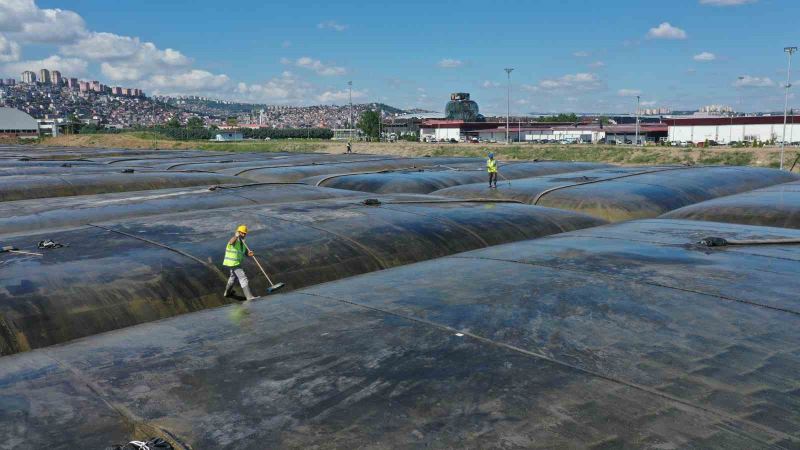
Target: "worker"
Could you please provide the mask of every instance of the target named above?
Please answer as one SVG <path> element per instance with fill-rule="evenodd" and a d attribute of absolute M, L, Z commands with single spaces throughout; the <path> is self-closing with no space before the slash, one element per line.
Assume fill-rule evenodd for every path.
<path fill-rule="evenodd" d="M 497 188 L 497 178 L 498 174 L 497 169 L 497 162 L 494 158 L 494 153 L 488 153 L 488 158 L 486 163 L 487 167 L 487 170 L 489 174 L 489 188 Z"/>
<path fill-rule="evenodd" d="M 234 285 L 237 279 L 244 293 L 247 300 L 252 300 L 254 297 L 250 291 L 248 279 L 241 265 L 245 255 L 253 257 L 254 253 L 248 249 L 244 243 L 248 230 L 246 225 L 240 225 L 236 230 L 235 234 L 228 242 L 226 248 L 223 266 L 230 269 L 230 275 L 224 293 L 224 297 L 230 297 L 233 293 Z"/>
<path fill-rule="evenodd" d="M 351 143 L 352 142 L 348 141 L 346 147 L 346 153 L 348 154 L 352 153 L 352 148 Z"/>

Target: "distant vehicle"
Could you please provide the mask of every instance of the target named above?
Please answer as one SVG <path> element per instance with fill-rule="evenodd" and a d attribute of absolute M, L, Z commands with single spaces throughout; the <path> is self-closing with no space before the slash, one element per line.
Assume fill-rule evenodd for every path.
<path fill-rule="evenodd" d="M 451 143 L 457 143 L 460 141 L 456 140 L 458 139 L 452 138 L 448 141 Z"/>
<path fill-rule="evenodd" d="M 628 139 L 627 139 L 623 142 L 626 144 L 633 144 L 633 141 L 632 141 Z"/>

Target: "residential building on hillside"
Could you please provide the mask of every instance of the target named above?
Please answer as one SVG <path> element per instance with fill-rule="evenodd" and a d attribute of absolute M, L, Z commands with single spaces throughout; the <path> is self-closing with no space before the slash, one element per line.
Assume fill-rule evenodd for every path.
<path fill-rule="evenodd" d="M 36 82 L 36 75 L 34 72 L 30 71 L 23 71 L 21 75 L 21 80 L 23 83 L 32 84 Z"/>
<path fill-rule="evenodd" d="M 51 75 L 49 70 L 44 68 L 41 68 L 39 74 L 39 82 L 43 84 L 50 84 L 51 82 Z"/>

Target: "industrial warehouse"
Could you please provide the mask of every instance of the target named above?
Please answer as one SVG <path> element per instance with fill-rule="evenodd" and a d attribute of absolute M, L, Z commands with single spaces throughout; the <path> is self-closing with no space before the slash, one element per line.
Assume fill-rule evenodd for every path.
<path fill-rule="evenodd" d="M 800 443 L 798 298 L 800 263 L 800 176 L 777 169 L 702 165 L 620 166 L 592 162 L 499 160 L 497 188 L 487 185 L 487 161 L 482 157 L 397 157 L 371 154 L 277 153 L 10 147 L 0 148 L 0 422 L 1 448 L 106 448 L 116 443 L 159 438 L 175 449 L 354 448 L 625 448 L 791 448 Z M 241 255 L 253 300 L 227 290 L 229 247 L 245 237 L 253 256 Z"/>

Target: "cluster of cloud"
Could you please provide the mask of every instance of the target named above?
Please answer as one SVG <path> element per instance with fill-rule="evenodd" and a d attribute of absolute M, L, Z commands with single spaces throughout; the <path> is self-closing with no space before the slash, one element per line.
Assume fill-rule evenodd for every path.
<path fill-rule="evenodd" d="M 648 31 L 647 36 L 650 39 L 665 39 L 680 40 L 687 39 L 688 35 L 683 29 L 673 26 L 668 22 L 664 22 L 656 27 L 652 28 Z"/>
<path fill-rule="evenodd" d="M 618 96 L 625 97 L 631 97 L 641 95 L 641 90 L 635 89 L 621 89 L 617 91 Z"/>
<path fill-rule="evenodd" d="M 546 91 L 589 91 L 602 89 L 604 85 L 603 81 L 594 73 L 577 73 L 575 74 L 568 74 L 558 78 L 541 80 L 537 84 L 533 85 L 522 84 L 522 89 L 533 92 Z"/>
<path fill-rule="evenodd" d="M 446 58 L 444 59 L 443 59 L 438 62 L 438 66 L 442 68 L 458 68 L 462 66 L 463 66 L 463 62 L 461 60 L 455 59 Z"/>
<path fill-rule="evenodd" d="M 333 65 L 328 65 L 316 59 L 306 56 L 305 56 L 293 61 L 286 58 L 281 59 L 281 64 L 294 65 L 299 68 L 310 70 L 321 76 L 340 76 L 346 74 L 347 72 L 345 68 Z"/>
<path fill-rule="evenodd" d="M 741 77 L 734 81 L 733 86 L 738 87 L 750 87 L 759 88 L 774 87 L 778 85 L 771 79 L 767 77 L 759 77 L 746 75 Z"/>
<path fill-rule="evenodd" d="M 348 27 L 348 25 L 340 24 L 333 20 L 330 20 L 319 23 L 317 26 L 318 29 L 327 29 L 339 32 L 345 31 Z"/>
<path fill-rule="evenodd" d="M 701 52 L 701 53 L 694 55 L 693 58 L 695 61 L 702 62 L 708 62 L 713 61 L 716 59 L 716 55 L 712 53 L 708 52 Z"/>
<path fill-rule="evenodd" d="M 105 32 L 97 32 L 88 30 L 82 17 L 73 11 L 58 9 L 43 9 L 38 7 L 33 0 L 3 0 L 0 4 L 0 62 L 5 63 L 2 70 L 8 74 L 17 75 L 23 71 L 44 68 L 61 71 L 66 76 L 85 76 L 89 74 L 90 64 L 98 64 L 103 76 L 112 82 L 136 82 L 147 88 L 179 88 L 187 90 L 198 87 L 206 87 L 202 82 L 207 81 L 210 87 L 221 86 L 220 80 L 227 79 L 226 75 L 215 75 L 191 68 L 192 60 L 180 52 L 171 48 L 161 49 L 151 42 L 143 42 L 137 37 L 126 36 Z M 22 50 L 24 46 L 33 44 L 57 46 L 57 53 L 40 60 L 22 60 Z"/>
<path fill-rule="evenodd" d="M 109 32 L 89 30 L 81 16 L 70 10 L 39 8 L 33 0 L 0 0 L 0 73 L 16 77 L 23 71 L 44 68 L 61 71 L 63 75 L 77 77 L 102 76 L 107 83 L 140 87 L 152 94 L 194 94 L 217 95 L 251 101 L 267 101 L 304 103 L 312 101 L 341 101 L 341 92 L 316 86 L 299 78 L 289 71 L 260 83 L 250 84 L 235 82 L 225 73 L 215 73 L 195 67 L 192 59 L 176 49 L 159 47 L 153 42 L 142 41 L 139 37 L 121 35 Z M 344 67 L 324 63 L 307 55 L 294 60 L 286 60 L 281 62 L 323 77 L 340 76 L 348 73 Z M 54 50 L 52 55 L 42 59 L 24 60 L 23 53 L 27 45 L 49 46 Z M 318 28 L 340 32 L 348 27 L 332 20 L 318 23 Z M 365 92 L 353 91 L 353 98 L 363 97 Z M 288 49 L 292 42 L 284 41 L 281 46 Z"/>

